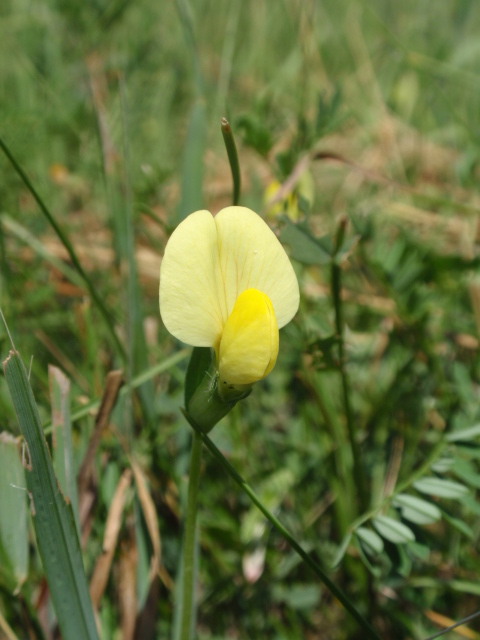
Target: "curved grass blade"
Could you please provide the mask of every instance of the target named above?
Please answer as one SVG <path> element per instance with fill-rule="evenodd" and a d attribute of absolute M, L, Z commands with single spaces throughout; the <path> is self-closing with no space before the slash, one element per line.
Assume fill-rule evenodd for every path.
<path fill-rule="evenodd" d="M 92 281 L 83 268 L 78 258 L 71 242 L 67 235 L 51 213 L 34 187 L 30 180 L 17 161 L 4 141 L 0 137 L 0 147 L 36 202 L 44 216 L 52 227 L 67 251 L 71 261 L 75 269 L 80 276 L 95 304 L 102 316 L 120 356 L 124 362 L 126 359 L 126 352 L 115 330 L 113 321 L 100 295 L 97 291 Z"/>
<path fill-rule="evenodd" d="M 17 351 L 11 350 L 3 364 L 6 379 L 22 433 L 28 448 L 28 461 L 26 472 L 27 486 L 32 499 L 33 519 L 38 547 L 49 586 L 60 629 L 65 640 L 98 640 L 98 636 L 82 560 L 81 552 L 71 505 L 67 503 L 60 491 L 42 428 L 38 411 L 25 367 Z"/>

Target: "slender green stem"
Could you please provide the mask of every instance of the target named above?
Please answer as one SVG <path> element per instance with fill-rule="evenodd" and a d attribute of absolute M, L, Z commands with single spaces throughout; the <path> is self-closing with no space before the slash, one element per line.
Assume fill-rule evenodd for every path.
<path fill-rule="evenodd" d="M 191 640 L 195 616 L 195 569 L 197 516 L 198 506 L 198 495 L 201 465 L 202 439 L 198 433 L 194 432 L 193 437 L 191 455 L 186 518 L 184 533 L 183 550 L 183 570 L 180 603 L 181 608 L 180 617 L 180 631 L 179 640 Z"/>
<path fill-rule="evenodd" d="M 226 149 L 230 165 L 233 183 L 233 205 L 238 205 L 240 199 L 241 185 L 241 178 L 238 155 L 234 138 L 230 123 L 226 118 L 222 118 L 221 123 L 221 128 Z"/>
<path fill-rule="evenodd" d="M 112 319 L 101 297 L 98 293 L 92 281 L 84 270 L 78 258 L 70 240 L 47 207 L 24 171 L 17 161 L 4 141 L 0 137 L 0 147 L 19 176 L 33 197 L 42 212 L 56 233 L 68 253 L 73 265 L 83 281 L 94 302 L 104 319 L 107 327 L 118 351 L 123 361 L 126 361 L 126 352 L 115 330 Z"/>
<path fill-rule="evenodd" d="M 331 265 L 331 285 L 335 317 L 335 328 L 338 341 L 339 371 L 341 379 L 342 392 L 348 435 L 353 461 L 353 472 L 359 495 L 359 507 L 360 513 L 367 508 L 368 503 L 367 490 L 363 465 L 361 459 L 361 453 L 357 438 L 355 422 L 350 401 L 350 386 L 348 374 L 345 365 L 344 322 L 341 295 L 342 284 L 341 279 L 342 272 L 337 260 L 337 253 L 342 243 L 345 232 L 346 221 L 342 220 L 337 234 L 336 243 Z"/>
<path fill-rule="evenodd" d="M 332 480 L 331 488 L 337 495 L 333 507 L 335 511 L 338 533 L 340 537 L 344 536 L 353 517 L 351 514 L 352 502 L 348 496 L 351 496 L 354 490 L 354 484 L 353 479 L 348 472 L 350 461 L 350 452 L 343 446 L 334 447 L 333 456 L 333 471 L 334 477 Z M 338 416 L 328 408 L 328 391 L 325 387 L 321 373 L 317 373 L 315 380 L 312 384 L 314 397 L 333 440 L 337 437 L 341 427 Z"/>
<path fill-rule="evenodd" d="M 365 632 L 365 640 L 380 640 L 380 637 L 370 624 L 366 618 L 364 618 L 341 588 L 336 585 L 329 577 L 319 562 L 307 553 L 288 530 L 262 503 L 254 491 L 222 454 L 209 437 L 186 415 L 187 420 L 193 429 L 196 435 L 200 437 L 202 441 L 231 477 L 249 497 L 254 504 L 269 521 L 272 525 L 287 541 L 294 550 L 305 562 L 351 615 Z"/>

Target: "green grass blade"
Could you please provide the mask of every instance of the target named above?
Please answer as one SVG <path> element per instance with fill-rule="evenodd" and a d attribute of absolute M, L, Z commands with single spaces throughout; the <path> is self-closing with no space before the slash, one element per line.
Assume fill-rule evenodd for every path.
<path fill-rule="evenodd" d="M 187 0 L 176 0 L 175 4 L 178 14 L 185 39 L 189 52 L 191 64 L 193 71 L 196 91 L 198 95 L 203 95 L 205 91 L 204 87 L 205 83 L 200 62 L 201 58 L 195 32 L 194 18 L 190 4 Z"/>
<path fill-rule="evenodd" d="M 6 379 L 21 431 L 28 447 L 29 460 L 26 473 L 27 485 L 32 498 L 33 518 L 37 542 L 50 590 L 59 625 L 65 640 L 98 640 L 98 636 L 86 580 L 72 509 L 61 494 L 43 432 L 38 411 L 23 362 L 15 350 L 11 350 L 9 355 L 3 364 Z"/>
<path fill-rule="evenodd" d="M 123 174 L 107 176 L 111 183 L 109 191 L 114 194 L 112 201 L 112 213 L 116 238 L 116 242 L 120 267 L 126 281 L 124 305 L 127 322 L 126 338 L 127 342 L 128 366 L 126 370 L 128 383 L 138 372 L 148 368 L 148 349 L 144 327 L 145 314 L 144 307 L 144 297 L 139 279 L 135 247 L 135 221 L 130 170 L 131 162 L 130 136 L 128 128 L 130 107 L 128 103 L 124 81 L 120 77 L 120 89 L 122 116 L 123 147 L 124 169 Z M 139 387 L 138 392 L 147 421 L 152 425 L 155 415 L 154 400 L 155 394 L 153 380 L 149 380 Z M 127 402 L 131 408 L 133 400 L 129 397 Z"/>
<path fill-rule="evenodd" d="M 187 47 L 189 51 L 191 67 L 193 71 L 196 96 L 191 111 L 184 151 L 181 182 L 181 198 L 177 213 L 177 218 L 174 222 L 179 224 L 187 215 L 203 207 L 203 191 L 204 157 L 206 140 L 207 110 L 205 95 L 205 85 L 200 62 L 201 58 L 196 39 L 193 13 L 188 0 L 176 0 L 175 4 Z"/>
<path fill-rule="evenodd" d="M 18 439 L 3 431 L 0 435 L 0 485 L 1 489 L 0 510 L 0 581 L 14 592 L 25 582 L 28 574 L 28 521 L 27 500 L 25 488 L 25 472 L 19 454 L 19 444 Z"/>
<path fill-rule="evenodd" d="M 53 446 L 53 461 L 54 469 L 62 490 L 64 494 L 71 503 L 76 523 L 78 534 L 80 530 L 80 524 L 76 475 L 74 463 L 71 414 L 70 409 L 70 381 L 57 366 L 49 365 L 48 373 L 49 375 L 50 397 L 52 412 Z"/>
<path fill-rule="evenodd" d="M 196 99 L 192 108 L 185 146 L 182 171 L 182 176 L 181 199 L 178 211 L 177 222 L 183 220 L 186 216 L 195 211 L 202 208 L 203 204 L 203 185 L 204 159 L 206 132 L 206 105 L 204 99 L 200 97 Z"/>

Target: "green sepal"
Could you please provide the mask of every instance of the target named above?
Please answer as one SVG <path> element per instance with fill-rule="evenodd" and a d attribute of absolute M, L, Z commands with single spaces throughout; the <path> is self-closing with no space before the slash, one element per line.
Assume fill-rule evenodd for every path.
<path fill-rule="evenodd" d="M 238 401 L 248 396 L 252 390 L 250 386 L 229 390 L 228 396 L 220 397 L 218 386 L 218 373 L 212 351 L 208 348 L 194 347 L 187 371 L 185 385 L 185 413 L 189 421 L 193 421 L 201 430 L 207 433 L 226 415 L 231 411 Z"/>
<path fill-rule="evenodd" d="M 211 368 L 213 361 L 213 351 L 208 347 L 194 347 L 192 351 L 186 374 L 185 383 L 185 392 L 184 396 L 185 406 L 188 407 L 191 398 L 202 381 L 207 371 Z"/>

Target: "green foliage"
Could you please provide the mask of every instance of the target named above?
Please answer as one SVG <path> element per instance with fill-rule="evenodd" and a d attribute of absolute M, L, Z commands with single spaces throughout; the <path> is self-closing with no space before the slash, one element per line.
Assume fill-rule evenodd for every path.
<path fill-rule="evenodd" d="M 61 493 L 55 477 L 34 398 L 28 380 L 26 370 L 17 352 L 12 350 L 3 364 L 5 375 L 19 423 L 21 432 L 26 444 L 28 461 L 25 475 L 27 487 L 32 499 L 33 520 L 38 548 L 49 584 L 52 599 L 60 628 L 65 636 L 73 640 L 87 639 L 96 640 L 98 636 L 83 566 L 79 542 L 72 509 Z"/>
<path fill-rule="evenodd" d="M 0 481 L 3 487 L 3 495 L 0 504 L 0 539 L 1 581 L 10 591 L 15 592 L 25 580 L 28 574 L 28 503 L 25 499 L 25 474 L 19 454 L 19 441 L 9 434 L 3 433 L 0 439 Z"/>
<path fill-rule="evenodd" d="M 344 3 L 234 3 L 103 0 L 75 3 L 58 0 L 4 2 L 0 9 L 0 62 L 1 118 L 0 305 L 25 361 L 58 481 L 77 512 L 87 579 L 103 577 L 97 602 L 102 637 L 172 637 L 174 585 L 178 572 L 191 429 L 181 413 L 211 354 L 192 359 L 185 386 L 187 354 L 161 327 L 158 312 L 158 267 L 168 234 L 193 207 L 216 210 L 231 203 L 232 183 L 220 129 L 221 116 L 229 117 L 236 139 L 243 185 L 241 202 L 262 213 L 269 183 L 280 181 L 284 195 L 266 214 L 293 258 L 301 286 L 301 309 L 293 323 L 282 330 L 279 360 L 274 370 L 209 435 L 234 471 L 205 450 L 199 496 L 200 543 L 198 638 L 358 638 L 358 625 L 327 587 L 329 579 L 384 638 L 424 638 L 438 631 L 438 613 L 456 621 L 478 609 L 480 483 L 478 186 L 480 105 L 477 62 L 480 9 L 476 0 L 435 3 L 435 20 L 427 3 L 348 0 Z M 54 589 L 45 589 L 46 569 L 32 543 L 32 488 L 27 484 L 28 458 L 4 377 L 0 383 L 0 629 L 39 640 L 55 634 L 51 611 Z M 103 428 L 98 426 L 108 371 L 122 367 L 125 382 Z M 74 478 L 88 459 L 91 473 L 76 497 Z M 252 494 L 273 512 L 279 529 L 254 506 Z M 49 363 L 63 371 L 69 382 L 49 378 Z M 2 325 L 0 338 L 3 360 L 11 348 Z M 105 543 L 113 539 L 109 566 L 103 565 Z M 301 557 L 282 532 L 287 532 L 305 555 Z"/>

